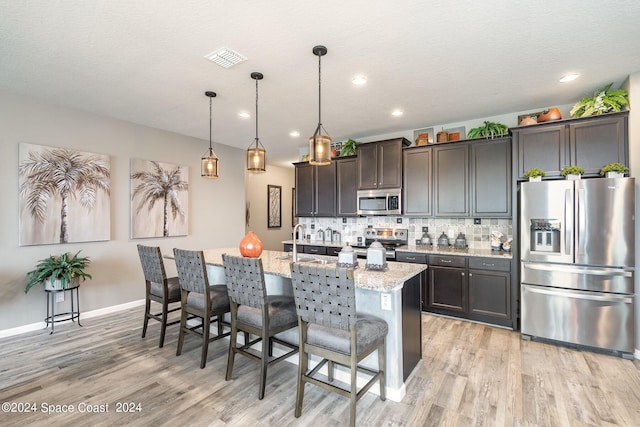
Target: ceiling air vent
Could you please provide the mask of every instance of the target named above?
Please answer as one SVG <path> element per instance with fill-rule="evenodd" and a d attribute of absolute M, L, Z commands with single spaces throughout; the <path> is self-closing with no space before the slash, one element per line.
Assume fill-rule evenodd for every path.
<path fill-rule="evenodd" d="M 229 68 L 237 64 L 246 60 L 247 58 L 240 54 L 224 47 L 218 50 L 205 56 L 205 58 L 225 68 Z"/>

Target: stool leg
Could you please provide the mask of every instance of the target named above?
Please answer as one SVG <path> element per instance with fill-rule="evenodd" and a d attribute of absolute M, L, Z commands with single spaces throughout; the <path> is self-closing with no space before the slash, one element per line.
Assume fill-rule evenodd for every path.
<path fill-rule="evenodd" d="M 379 369 L 382 373 L 379 379 L 380 391 L 380 399 L 385 402 L 386 398 L 386 340 L 382 340 L 384 341 L 378 350 L 378 357 Z"/>
<path fill-rule="evenodd" d="M 262 400 L 264 398 L 266 383 L 267 368 L 269 357 L 271 353 L 272 344 L 264 325 L 263 325 L 261 357 L 260 379 L 259 388 L 259 400 Z"/>

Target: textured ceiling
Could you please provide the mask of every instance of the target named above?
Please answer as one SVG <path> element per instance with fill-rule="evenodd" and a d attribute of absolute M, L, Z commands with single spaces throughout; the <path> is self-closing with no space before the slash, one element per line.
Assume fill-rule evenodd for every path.
<path fill-rule="evenodd" d="M 246 0 L 108 0 L 26 1 L 0 0 L 0 88 L 84 110 L 209 141 L 209 101 L 204 92 L 211 89 L 219 94 L 213 101 L 213 141 L 245 149 L 254 139 L 255 84 L 249 74 L 257 70 L 265 75 L 260 84 L 259 136 L 273 164 L 291 163 L 316 127 L 318 115 L 318 59 L 311 53 L 313 45 L 325 44 L 329 53 L 322 58 L 322 122 L 334 141 L 479 118 L 542 107 L 572 103 L 612 81 L 617 88 L 629 74 L 640 71 L 640 2 L 634 0 L 611 2 L 584 0 L 515 2 L 508 0 L 467 1 L 281 0 L 266 1 Z M 203 58 L 223 46 L 235 50 L 249 59 L 227 70 Z M 574 83 L 562 84 L 557 79 L 570 71 L 582 74 Z M 350 80 L 358 73 L 368 78 L 366 86 L 355 87 Z M 405 114 L 397 119 L 389 114 L 398 107 Z M 238 117 L 240 111 L 252 113 L 248 120 Z M 294 129 L 302 135 L 295 140 L 288 135 Z"/>

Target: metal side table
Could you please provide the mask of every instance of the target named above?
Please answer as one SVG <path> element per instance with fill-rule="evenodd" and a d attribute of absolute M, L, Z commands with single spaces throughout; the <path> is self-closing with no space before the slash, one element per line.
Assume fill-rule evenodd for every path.
<path fill-rule="evenodd" d="M 51 330 L 50 334 L 54 334 L 55 323 L 72 320 L 74 323 L 76 318 L 79 326 L 83 326 L 80 323 L 79 294 L 79 285 L 75 285 L 64 289 L 45 289 L 47 300 L 47 316 L 45 319 L 46 324 L 44 328 L 47 328 L 51 322 Z M 61 292 L 61 293 L 70 292 L 71 306 L 71 311 L 57 314 L 55 313 L 56 299 L 56 295 Z M 74 301 L 74 296 L 75 298 L 75 304 Z"/>

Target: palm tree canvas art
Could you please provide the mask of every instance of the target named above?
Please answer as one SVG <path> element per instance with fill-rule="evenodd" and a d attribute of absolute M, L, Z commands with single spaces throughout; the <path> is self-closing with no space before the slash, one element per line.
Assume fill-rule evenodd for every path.
<path fill-rule="evenodd" d="M 34 245 L 109 240 L 110 236 L 110 160 L 108 155 L 98 154 L 65 148 L 51 147 L 21 143 L 19 150 L 19 194 L 20 212 L 19 245 Z"/>
<path fill-rule="evenodd" d="M 131 159 L 131 238 L 138 238 L 179 236 L 188 234 L 188 187 L 189 171 L 188 166 L 182 166 L 146 160 Z"/>

